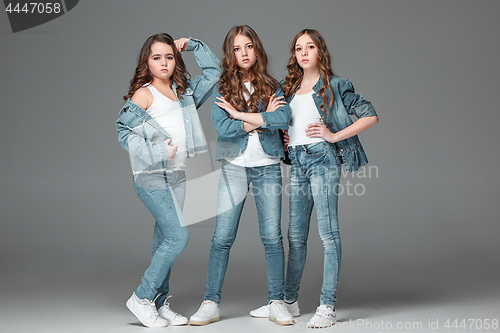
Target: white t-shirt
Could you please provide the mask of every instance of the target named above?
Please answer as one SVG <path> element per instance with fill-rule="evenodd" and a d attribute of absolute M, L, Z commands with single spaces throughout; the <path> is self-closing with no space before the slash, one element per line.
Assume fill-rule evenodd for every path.
<path fill-rule="evenodd" d="M 174 144 L 178 146 L 178 150 L 173 161 L 173 170 L 177 171 L 186 169 L 187 149 L 187 142 L 182 111 L 181 107 L 178 102 L 170 99 L 158 91 L 155 87 L 148 83 L 146 86 L 151 92 L 153 94 L 154 100 L 150 107 L 146 110 L 156 122 L 166 130 L 171 135 L 171 144 Z"/>
<path fill-rule="evenodd" d="M 229 162 L 236 165 L 246 167 L 254 167 L 275 164 L 280 162 L 280 158 L 268 155 L 263 149 L 259 137 L 258 132 L 254 130 L 249 132 L 249 136 L 247 146 L 245 150 L 237 157 L 231 160 L 227 158 L 225 159 Z M 245 82 L 244 84 L 248 91 L 252 94 L 254 89 L 250 82 Z M 244 96 L 247 101 L 250 96 L 246 94 Z"/>
<path fill-rule="evenodd" d="M 290 104 L 290 107 L 292 112 L 291 117 L 291 121 L 289 126 L 288 133 L 290 139 L 288 146 L 302 145 L 324 141 L 322 138 L 313 138 L 307 137 L 305 131 L 309 124 L 314 123 L 321 122 L 321 117 L 313 98 L 314 90 L 308 93 L 300 95 L 295 95 Z"/>

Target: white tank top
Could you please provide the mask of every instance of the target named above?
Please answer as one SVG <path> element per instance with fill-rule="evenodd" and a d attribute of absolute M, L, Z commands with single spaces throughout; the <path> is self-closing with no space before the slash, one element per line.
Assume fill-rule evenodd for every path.
<path fill-rule="evenodd" d="M 288 133 L 290 139 L 288 146 L 302 145 L 324 141 L 322 138 L 313 138 L 307 137 L 305 131 L 308 125 L 312 123 L 321 122 L 321 118 L 313 99 L 314 90 L 308 93 L 300 95 L 295 95 L 290 103 L 290 107 L 292 112 L 291 117 L 291 121 L 289 126 Z"/>
<path fill-rule="evenodd" d="M 259 139 L 258 131 L 252 130 L 254 131 L 249 132 L 249 136 L 247 146 L 245 150 L 237 157 L 232 160 L 227 161 L 231 163 L 239 166 L 248 167 L 254 167 L 275 164 L 280 162 L 280 158 L 268 155 L 263 149 Z M 244 84 L 248 91 L 252 94 L 254 89 L 250 82 L 245 82 Z M 250 96 L 246 94 L 244 96 L 247 101 Z"/>
<path fill-rule="evenodd" d="M 150 107 L 146 110 L 156 122 L 168 132 L 172 138 L 171 143 L 178 146 L 178 150 L 173 161 L 173 170 L 177 171 L 186 169 L 187 149 L 187 144 L 186 133 L 184 125 L 182 110 L 179 103 L 170 99 L 158 91 L 155 87 L 148 83 L 146 86 L 151 92 L 154 98 L 153 102 Z"/>

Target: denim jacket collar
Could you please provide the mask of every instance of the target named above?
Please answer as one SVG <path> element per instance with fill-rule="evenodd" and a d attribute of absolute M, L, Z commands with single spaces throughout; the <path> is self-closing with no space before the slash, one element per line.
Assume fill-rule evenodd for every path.
<path fill-rule="evenodd" d="M 320 75 L 318 80 L 312 88 L 314 92 L 313 96 L 313 100 L 314 100 L 320 114 L 324 114 L 323 108 L 319 107 L 323 104 L 323 99 L 319 93 L 320 90 L 323 85 L 323 80 L 321 76 L 322 75 Z M 300 87 L 300 85 L 295 88 L 295 90 L 292 95 L 288 98 L 287 102 L 290 103 L 293 99 L 295 97 L 295 93 Z M 327 101 L 330 101 L 332 97 L 330 91 L 327 89 L 325 93 L 327 97 Z M 323 118 L 322 120 L 325 124 L 327 119 Z"/>
<path fill-rule="evenodd" d="M 321 75 L 320 75 L 318 80 L 314 86 L 313 85 L 313 89 L 317 94 L 323 85 L 323 81 Z"/>
<path fill-rule="evenodd" d="M 184 107 L 188 104 L 184 97 L 187 96 L 191 96 L 193 95 L 193 91 L 191 87 L 188 86 L 184 92 L 181 96 L 178 95 L 177 90 L 177 89 L 179 86 L 177 83 L 173 82 L 172 83 L 171 87 L 179 103 Z"/>
<path fill-rule="evenodd" d="M 318 80 L 312 88 L 315 93 L 315 95 L 319 93 L 320 90 L 323 85 L 323 80 L 321 76 L 322 75 L 320 75 Z M 287 102 L 290 103 L 291 101 L 295 96 L 296 91 L 300 88 L 300 85 L 296 87 L 292 95 L 289 97 Z M 328 90 L 324 92 L 326 93 L 328 99 L 331 99 L 331 95 L 329 91 Z M 284 83 L 284 79 L 281 83 L 282 84 Z"/>

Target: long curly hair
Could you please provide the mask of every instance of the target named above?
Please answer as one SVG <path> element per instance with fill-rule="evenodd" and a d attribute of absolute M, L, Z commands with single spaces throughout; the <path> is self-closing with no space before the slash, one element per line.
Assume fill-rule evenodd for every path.
<path fill-rule="evenodd" d="M 222 63 L 223 72 L 220 76 L 218 89 L 222 96 L 237 110 L 245 110 L 248 112 L 258 112 L 258 106 L 260 101 L 264 102 L 267 106 L 271 95 L 277 90 L 278 83 L 272 76 L 268 74 L 268 57 L 258 36 L 252 28 L 247 25 L 242 25 L 231 28 L 226 36 L 222 47 L 224 56 Z M 255 64 L 245 73 L 237 64 L 233 49 L 235 37 L 239 34 L 244 35 L 252 41 L 256 59 Z M 251 95 L 242 82 L 245 77 L 250 78 L 254 91 Z M 247 103 L 244 97 L 244 93 L 250 95 Z"/>
<path fill-rule="evenodd" d="M 331 57 L 325 42 L 323 38 L 319 32 L 313 29 L 304 29 L 297 34 L 293 40 L 290 49 L 291 56 L 287 65 L 288 74 L 285 79 L 283 86 L 284 94 L 285 98 L 289 98 L 296 90 L 300 86 L 303 76 L 303 69 L 297 62 L 295 54 L 295 46 L 298 40 L 302 35 L 307 34 L 313 41 L 318 51 L 318 64 L 321 77 L 323 81 L 323 85 L 319 92 L 323 99 L 323 103 L 320 107 L 325 114 L 322 118 L 326 115 L 327 117 L 333 103 L 333 92 L 330 83 L 330 76 L 334 76 L 333 70 L 331 68 Z M 328 88 L 332 97 L 331 101 L 329 103 L 325 92 Z"/>
<path fill-rule="evenodd" d="M 148 60 L 151 54 L 151 45 L 156 42 L 165 43 L 171 46 L 173 50 L 175 62 L 175 69 L 171 78 L 178 86 L 176 90 L 178 99 L 183 97 L 181 96 L 185 91 L 188 85 L 188 80 L 190 76 L 186 69 L 182 56 L 175 46 L 173 38 L 169 34 L 163 33 L 150 36 L 143 45 L 139 54 L 137 66 L 133 77 L 130 83 L 128 94 L 123 97 L 126 100 L 134 95 L 133 94 L 145 84 L 152 82 L 154 78 L 149 69 L 148 64 Z"/>

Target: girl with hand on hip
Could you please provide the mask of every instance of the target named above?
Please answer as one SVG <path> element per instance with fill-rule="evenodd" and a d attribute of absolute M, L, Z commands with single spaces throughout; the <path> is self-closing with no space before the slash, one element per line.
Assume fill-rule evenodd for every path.
<path fill-rule="evenodd" d="M 290 110 L 283 98 L 279 83 L 268 74 L 266 53 L 258 36 L 249 26 L 234 26 L 228 33 L 223 44 L 224 59 L 222 61 L 223 71 L 212 98 L 212 119 L 218 136 L 215 160 L 223 162 L 218 188 L 218 196 L 216 226 L 211 245 L 204 300 L 199 309 L 190 319 L 190 325 L 204 325 L 220 320 L 219 313 L 222 286 L 229 258 L 230 249 L 235 239 L 243 207 L 251 183 L 257 208 L 260 236 L 265 249 L 265 258 L 268 288 L 269 318 L 280 325 L 289 325 L 294 323 L 293 318 L 284 305 L 284 253 L 281 228 L 281 190 L 282 184 L 280 160 L 285 157 L 278 129 L 287 129 L 290 118 Z"/>
<path fill-rule="evenodd" d="M 145 272 L 140 285 L 126 303 L 131 312 L 147 327 L 164 327 L 168 325 L 183 325 L 188 323 L 187 318 L 171 310 L 168 302 L 169 280 L 172 265 L 188 243 L 188 230 L 182 215 L 186 184 L 186 159 L 207 151 L 206 143 L 196 109 L 209 97 L 220 73 L 220 61 L 202 41 L 192 38 L 182 38 L 174 41 L 170 35 L 163 33 L 149 37 L 141 49 L 134 77 L 131 81 L 128 94 L 124 97 L 127 101 L 120 112 L 116 125 L 120 145 L 129 152 L 133 171 L 133 185 L 137 195 L 156 220 L 153 239 L 153 251 L 151 263 Z M 204 72 L 192 80 L 187 72 L 180 51 L 194 51 L 195 59 Z"/>
<path fill-rule="evenodd" d="M 318 227 L 324 248 L 323 284 L 321 289 L 320 304 L 312 318 L 308 323 L 308 327 L 315 328 L 329 327 L 336 323 L 335 305 L 341 259 L 341 246 L 338 219 L 338 192 L 342 162 L 347 172 L 355 171 L 368 162 L 365 153 L 357 135 L 379 122 L 378 117 L 371 103 L 354 92 L 354 88 L 349 80 L 334 75 L 331 66 L 330 54 L 323 38 L 316 30 L 305 29 L 295 36 L 290 49 L 291 56 L 287 66 L 288 74 L 283 83 L 284 94 L 292 111 L 292 117 L 288 133 L 285 137 L 291 163 L 290 194 L 290 222 L 288 231 L 289 251 L 287 267 L 285 297 L 286 306 L 293 315 L 300 315 L 297 299 L 300 282 L 306 260 L 307 244 L 312 209 L 315 205 L 318 221 Z M 269 312 L 266 305 L 251 312 L 252 317 L 266 317 Z M 359 119 L 353 123 L 349 115 L 355 116 Z"/>

